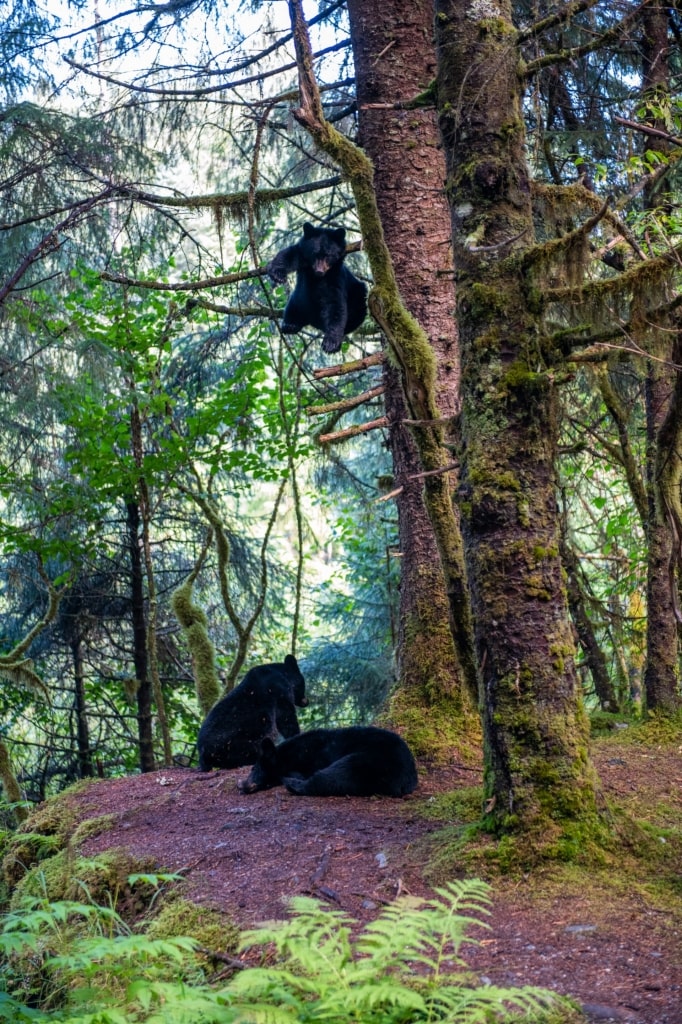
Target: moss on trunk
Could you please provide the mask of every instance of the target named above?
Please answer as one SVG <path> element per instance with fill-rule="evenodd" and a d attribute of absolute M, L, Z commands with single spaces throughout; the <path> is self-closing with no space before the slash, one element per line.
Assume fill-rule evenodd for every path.
<path fill-rule="evenodd" d="M 595 814 L 595 777 L 587 754 L 588 726 L 581 706 L 559 549 L 560 538 L 554 467 L 557 442 L 557 397 L 552 374 L 543 361 L 540 324 L 527 281 L 524 253 L 535 243 L 514 30 L 509 3 L 477 5 L 457 0 L 439 0 L 437 18 L 439 116 L 447 163 L 447 189 L 451 204 L 462 365 L 461 464 L 460 505 L 482 688 L 487 825 L 497 832 L 543 833 L 551 821 L 569 823 Z"/>
<path fill-rule="evenodd" d="M 447 236 L 448 205 L 440 186 L 445 172 L 434 109 L 404 111 L 393 109 L 394 102 L 411 100 L 434 76 L 435 54 L 432 37 L 433 5 L 427 0 L 406 3 L 401 0 L 387 8 L 349 0 L 348 7 L 355 67 L 361 143 L 373 162 L 377 205 L 403 303 L 425 331 L 436 360 L 437 405 L 447 433 L 449 420 L 459 409 L 459 360 L 452 285 L 452 258 Z M 398 651 L 399 689 L 390 702 L 389 715 L 416 751 L 426 756 L 444 758 L 480 734 L 476 712 L 476 679 L 473 670 L 467 675 L 458 657 L 449 622 L 449 607 L 443 571 L 431 522 L 435 514 L 452 526 L 452 490 L 455 480 L 451 471 L 436 480 L 419 476 L 422 466 L 411 428 L 405 425 L 408 414 L 399 371 L 387 360 L 384 373 L 386 411 L 397 496 L 401 561 L 400 620 Z M 456 536 L 457 550 L 448 552 L 449 563 L 463 565 L 461 537 Z M 441 503 L 446 504 L 445 517 L 440 514 Z M 463 580 L 459 591 L 467 596 Z"/>

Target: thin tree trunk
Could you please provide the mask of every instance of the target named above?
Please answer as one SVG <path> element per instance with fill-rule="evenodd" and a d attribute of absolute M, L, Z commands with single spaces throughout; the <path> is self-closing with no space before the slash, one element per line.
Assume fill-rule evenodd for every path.
<path fill-rule="evenodd" d="M 454 314 L 453 275 L 447 204 L 441 187 L 445 171 L 434 110 L 390 110 L 394 102 L 411 99 L 427 86 L 436 71 L 432 36 L 433 5 L 429 0 L 397 0 L 380 6 L 359 0 L 349 0 L 348 7 L 355 66 L 361 143 L 374 165 L 377 204 L 403 302 L 426 332 L 437 359 L 439 410 L 443 417 L 453 417 L 458 409 L 459 359 Z M 401 560 L 399 651 L 399 689 L 391 704 L 392 721 L 405 727 L 407 737 L 420 753 L 433 755 L 439 737 L 463 735 L 471 730 L 471 719 L 462 714 L 477 696 L 475 671 L 466 672 L 458 658 L 449 621 L 449 606 L 438 551 L 424 497 L 425 485 L 416 443 L 404 421 L 408 418 L 399 372 L 386 360 L 384 374 L 386 408 L 397 498 Z M 447 476 L 436 483 L 439 489 L 449 486 Z"/>
<path fill-rule="evenodd" d="M 555 475 L 558 423 L 557 397 L 553 377 L 540 363 L 540 325 L 529 298 L 523 255 L 535 242 L 515 34 L 509 0 L 498 2 L 493 19 L 481 8 L 479 16 L 467 0 L 438 0 L 436 18 L 438 57 L 437 97 L 447 168 L 446 188 L 451 204 L 462 370 L 462 427 L 460 505 L 477 646 L 482 679 L 487 824 L 499 832 L 534 832 L 540 840 L 596 813 L 595 777 L 588 755 L 588 724 L 582 708 L 560 556 L 560 534 Z"/>
<path fill-rule="evenodd" d="M 78 622 L 76 622 L 74 634 L 70 644 L 74 669 L 74 684 L 75 694 L 74 703 L 76 715 L 78 761 L 79 769 L 79 777 L 84 778 L 93 777 L 93 766 L 86 707 L 85 692 L 84 667 L 82 648 L 82 640 L 79 630 Z"/>
<path fill-rule="evenodd" d="M 147 643 L 147 633 L 145 617 L 143 566 L 140 536 L 141 520 L 139 508 L 136 502 L 129 500 L 126 504 L 127 513 L 130 565 L 131 602 L 133 635 L 133 657 L 137 684 L 137 712 L 140 766 L 142 772 L 154 771 L 155 767 L 153 743 L 152 714 L 152 689 L 148 672 Z"/>
<path fill-rule="evenodd" d="M 597 697 L 602 710 L 614 713 L 620 711 L 614 686 L 608 671 L 605 655 L 597 640 L 592 623 L 586 610 L 584 593 L 580 581 L 578 559 L 566 539 L 562 528 L 561 545 L 561 560 L 566 573 L 567 597 L 571 615 L 585 659 L 591 675 Z"/>
<path fill-rule="evenodd" d="M 682 376 L 678 372 L 674 377 L 665 417 L 656 434 L 656 450 L 653 468 L 655 497 L 653 503 L 653 513 L 660 528 L 648 531 L 651 548 L 649 552 L 647 597 L 652 603 L 648 609 L 647 642 L 647 659 L 644 677 L 645 701 L 648 709 L 676 715 L 682 705 L 682 697 L 679 684 L 678 633 L 677 619 L 682 617 L 677 596 L 679 564 L 682 558 L 682 512 L 680 506 L 682 478 Z M 672 361 L 682 359 L 682 333 L 678 335 L 672 350 Z M 654 631 L 657 623 L 661 630 L 661 637 Z"/>

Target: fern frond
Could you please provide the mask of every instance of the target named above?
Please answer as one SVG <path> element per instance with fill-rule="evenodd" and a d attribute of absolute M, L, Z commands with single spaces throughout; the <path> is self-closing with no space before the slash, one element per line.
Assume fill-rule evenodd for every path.
<path fill-rule="evenodd" d="M 519 1014 L 524 1015 L 545 1011 L 561 1001 L 561 997 L 547 990 L 530 986 L 519 988 L 502 988 L 495 986 L 472 988 L 456 986 L 440 986 L 427 999 L 429 1015 L 433 1020 L 447 1020 L 449 1024 L 488 1024 L 492 1021 L 500 1020 L 511 1021 Z"/>
<path fill-rule="evenodd" d="M 319 980 L 305 977 L 284 968 L 275 968 L 261 967 L 248 969 L 235 975 L 230 985 L 230 993 L 234 995 L 260 996 L 267 994 L 285 1000 L 290 994 L 299 992 L 303 995 L 319 994 Z"/>
<path fill-rule="evenodd" d="M 418 991 L 401 984 L 396 978 L 375 978 L 374 984 L 351 988 L 346 992 L 343 1003 L 343 1013 L 346 1018 L 362 1020 L 375 1019 L 370 1015 L 377 1014 L 376 1019 L 382 1021 L 386 1019 L 385 1012 L 389 1007 L 397 1011 L 399 1020 L 420 1020 L 428 1014 L 428 1005 Z M 323 1019 L 333 1019 L 339 1017 L 339 1002 L 338 993 L 330 992 L 326 998 L 320 999 L 316 1006 L 316 1015 Z"/>
<path fill-rule="evenodd" d="M 247 949 L 255 945 L 273 944 L 279 955 L 298 963 L 305 973 L 337 973 L 352 957 L 352 949 L 350 941 L 350 924 L 352 919 L 343 911 L 329 910 L 318 900 L 308 897 L 295 897 L 290 904 L 294 916 L 288 920 L 271 922 L 244 933 L 239 948 Z"/>
<path fill-rule="evenodd" d="M 490 887 L 479 879 L 456 880 L 436 890 L 438 897 L 427 900 L 416 900 L 411 897 L 400 898 L 384 909 L 377 919 L 366 926 L 356 944 L 358 951 L 372 958 L 378 967 L 416 962 L 436 972 L 446 944 L 450 944 L 453 949 L 448 958 L 462 964 L 458 954 L 463 941 L 477 943 L 468 933 L 470 927 L 488 927 L 479 917 L 489 912 Z M 478 915 L 465 917 L 463 910 Z"/>

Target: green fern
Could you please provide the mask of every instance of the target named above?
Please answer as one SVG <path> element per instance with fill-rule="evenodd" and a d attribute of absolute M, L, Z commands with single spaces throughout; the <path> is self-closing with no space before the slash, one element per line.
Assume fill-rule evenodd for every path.
<path fill-rule="evenodd" d="M 292 918 L 245 933 L 243 947 L 274 945 L 278 964 L 244 971 L 232 980 L 229 993 L 240 1020 L 269 1024 L 297 1021 L 348 1024 L 359 1020 L 364 1024 L 438 1024 L 490 1024 L 518 1019 L 546 1020 L 551 1010 L 555 1021 L 568 1020 L 574 1014 L 557 994 L 538 988 L 503 989 L 494 986 L 476 987 L 461 968 L 466 966 L 459 953 L 463 942 L 476 942 L 468 933 L 472 926 L 486 927 L 478 918 L 489 912 L 490 888 L 478 879 L 448 883 L 432 900 L 420 901 L 407 897 L 393 902 L 352 941 L 349 917 L 341 912 L 329 910 L 312 898 L 296 898 L 291 901 Z"/>
<path fill-rule="evenodd" d="M 5 966 L 5 992 L 0 982 L 0 1020 L 19 1024 L 317 1024 L 495 1024 L 523 1020 L 530 1024 L 568 1024 L 579 1019 L 564 1000 L 549 991 L 533 988 L 508 989 L 476 986 L 461 957 L 462 944 L 475 941 L 468 933 L 489 910 L 489 887 L 476 880 L 450 883 L 428 901 L 400 898 L 353 938 L 354 922 L 343 912 L 330 910 L 314 899 L 300 897 L 291 901 L 292 916 L 245 933 L 241 946 L 264 948 L 272 963 L 242 970 L 223 986 L 173 980 L 184 973 L 177 968 L 194 954 L 191 938 L 159 939 L 133 934 L 112 909 L 66 901 L 52 904 L 37 900 L 22 911 L 7 915 L 0 930 L 0 967 Z"/>

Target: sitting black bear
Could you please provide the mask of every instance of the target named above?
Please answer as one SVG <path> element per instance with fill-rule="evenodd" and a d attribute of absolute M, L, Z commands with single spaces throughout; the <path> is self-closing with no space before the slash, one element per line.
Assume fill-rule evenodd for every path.
<path fill-rule="evenodd" d="M 308 325 L 324 331 L 322 347 L 325 352 L 332 353 L 340 350 L 344 335 L 350 333 L 362 324 L 367 314 L 366 285 L 353 275 L 343 263 L 346 252 L 345 228 L 319 228 L 304 222 L 302 239 L 279 252 L 266 267 L 266 271 L 276 283 L 283 283 L 290 272 L 296 271 L 296 286 L 284 310 L 281 329 L 285 333 L 296 333 Z"/>
<path fill-rule="evenodd" d="M 300 732 L 295 706 L 304 707 L 308 704 L 305 694 L 305 680 L 293 655 L 287 655 L 283 663 L 274 663 L 253 667 L 244 677 L 238 686 L 213 706 L 201 726 L 197 741 L 200 771 L 208 771 L 212 768 L 232 768 L 253 764 L 260 755 L 262 741 L 266 738 L 274 739 L 278 734 L 284 737 L 294 737 Z"/>
<path fill-rule="evenodd" d="M 270 739 L 263 740 L 261 756 L 253 766 L 247 779 L 240 783 L 241 792 L 250 793 L 284 784 L 291 794 L 320 796 L 367 796 L 379 794 L 395 797 L 405 796 L 416 788 L 418 780 L 414 759 L 406 743 L 395 733 L 375 727 L 354 726 L 340 729 L 316 729 L 302 733 L 275 746 Z"/>

